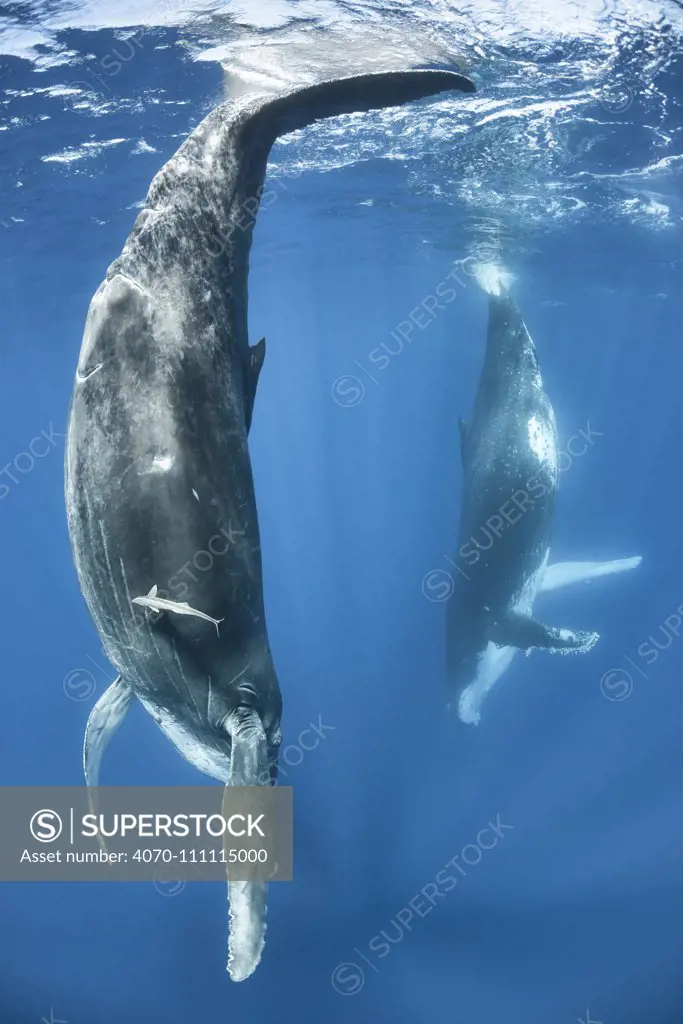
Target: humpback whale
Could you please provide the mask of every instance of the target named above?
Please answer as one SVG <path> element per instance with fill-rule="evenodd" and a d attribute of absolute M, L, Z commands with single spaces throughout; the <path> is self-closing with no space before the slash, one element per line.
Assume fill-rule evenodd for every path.
<path fill-rule="evenodd" d="M 558 435 L 553 407 L 544 389 L 534 345 L 502 271 L 486 268 L 477 276 L 489 297 L 489 318 L 485 358 L 470 422 L 460 421 L 460 446 L 463 480 L 458 553 L 453 589 L 447 608 L 447 671 L 461 721 L 478 724 L 484 696 L 510 665 L 516 651 L 539 649 L 562 653 L 590 651 L 599 638 L 597 633 L 547 626 L 532 616 L 537 595 L 573 583 L 635 568 L 642 560 L 638 557 L 601 562 L 574 562 L 549 564 L 550 545 L 559 479 Z"/>
<path fill-rule="evenodd" d="M 411 70 L 355 76 L 273 96 L 239 97 L 214 108 L 155 177 L 128 240 L 92 300 L 87 317 L 68 419 L 65 496 L 72 553 L 82 593 L 118 677 L 93 708 L 86 730 L 83 757 L 87 785 L 97 786 L 103 752 L 136 697 L 183 756 L 198 769 L 226 785 L 255 785 L 276 782 L 282 701 L 265 625 L 259 531 L 247 437 L 266 343 L 249 347 L 247 332 L 248 262 L 255 216 L 263 195 L 267 157 L 275 138 L 325 117 L 398 105 L 450 90 L 475 91 L 469 79 L 448 71 Z M 228 972 L 235 982 L 248 977 L 258 965 L 264 944 L 265 883 L 232 881 L 228 886 L 229 916 Z"/>

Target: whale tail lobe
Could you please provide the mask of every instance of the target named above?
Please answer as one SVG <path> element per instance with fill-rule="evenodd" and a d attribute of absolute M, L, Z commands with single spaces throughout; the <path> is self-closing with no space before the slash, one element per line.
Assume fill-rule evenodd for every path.
<path fill-rule="evenodd" d="M 279 136 L 307 126 L 317 120 L 348 113 L 367 112 L 371 110 L 401 105 L 446 91 L 454 90 L 470 93 L 477 91 L 474 83 L 464 76 L 451 71 L 429 70 L 404 70 L 400 71 L 373 73 L 327 81 L 267 100 L 251 120 L 256 136 L 263 140 L 266 136 L 271 144 Z"/>
<path fill-rule="evenodd" d="M 403 70 L 392 72 L 372 73 L 327 81 L 280 95 L 263 97 L 247 112 L 240 129 L 241 151 L 246 156 L 242 169 L 243 183 L 248 199 L 244 209 L 249 211 L 248 221 L 252 226 L 262 193 L 268 155 L 274 142 L 281 136 L 305 127 L 318 120 L 350 113 L 360 113 L 403 104 L 452 90 L 471 93 L 477 89 L 468 78 L 454 72 L 433 70 Z"/>

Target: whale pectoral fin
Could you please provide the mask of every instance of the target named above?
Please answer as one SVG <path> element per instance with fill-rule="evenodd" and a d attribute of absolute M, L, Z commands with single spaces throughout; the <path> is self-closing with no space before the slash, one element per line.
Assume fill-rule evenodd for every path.
<path fill-rule="evenodd" d="M 245 384 L 245 416 L 247 433 L 250 429 L 256 393 L 258 382 L 265 358 L 265 338 L 262 338 L 257 344 L 249 348 L 247 356 L 248 361 Z"/>
<path fill-rule="evenodd" d="M 225 727 L 231 739 L 231 753 L 228 786 L 254 786 L 266 784 L 269 780 L 268 747 L 265 730 L 256 709 L 242 707 L 235 710 L 226 720 Z"/>
<path fill-rule="evenodd" d="M 99 783 L 99 773 L 104 752 L 113 736 L 119 729 L 132 702 L 134 693 L 119 675 L 100 697 L 92 709 L 86 727 L 83 756 L 86 785 L 96 787 Z"/>
<path fill-rule="evenodd" d="M 460 695 L 458 703 L 458 717 L 466 724 L 478 724 L 480 720 L 481 705 L 487 693 L 504 673 L 512 661 L 516 652 L 513 647 L 499 647 L 490 641 L 477 666 L 476 680 L 464 689 Z"/>
<path fill-rule="evenodd" d="M 227 969 L 232 980 L 237 982 L 248 978 L 259 964 L 264 946 L 267 884 L 261 881 L 228 881 L 229 933 Z M 231 738 L 231 757 L 227 786 L 248 786 L 269 785 L 270 773 L 266 732 L 256 710 L 240 708 L 227 719 L 225 726 Z"/>
<path fill-rule="evenodd" d="M 594 633 L 550 627 L 528 616 L 515 612 L 510 612 L 491 628 L 486 639 L 500 646 L 517 648 L 528 651 L 532 648 L 546 649 L 555 652 L 588 652 L 597 642 L 599 635 Z"/>
<path fill-rule="evenodd" d="M 540 592 L 551 591 L 576 582 L 588 581 L 603 576 L 630 570 L 639 566 L 642 560 L 641 556 L 600 562 L 568 562 L 556 563 L 547 567 L 540 585 Z"/>
<path fill-rule="evenodd" d="M 97 701 L 91 711 L 86 727 L 84 742 L 83 759 L 85 780 L 88 788 L 88 798 L 90 813 L 96 813 L 96 803 L 92 788 L 99 786 L 99 776 L 103 755 L 111 739 L 120 727 L 133 700 L 134 693 L 119 675 Z M 99 837 L 100 846 L 106 851 L 104 841 Z"/>
<path fill-rule="evenodd" d="M 467 437 L 467 425 L 465 420 L 460 416 L 458 420 L 460 440 L 461 461 L 464 468 L 466 461 Z"/>

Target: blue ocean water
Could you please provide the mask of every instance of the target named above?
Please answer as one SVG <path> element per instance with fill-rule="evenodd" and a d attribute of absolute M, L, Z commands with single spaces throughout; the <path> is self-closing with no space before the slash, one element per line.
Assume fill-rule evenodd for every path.
<path fill-rule="evenodd" d="M 669 4 L 500 4 L 456 11 L 449 3 L 340 3 L 206 5 L 189 21 L 171 5 L 9 4 L 0 16 L 0 307 L 2 311 L 0 441 L 4 613 L 0 777 L 3 785 L 80 784 L 83 731 L 92 704 L 113 677 L 80 594 L 69 551 L 63 499 L 63 433 L 87 307 L 110 262 L 119 254 L 153 175 L 234 83 L 282 61 L 292 82 L 320 71 L 320 43 L 333 39 L 335 73 L 357 71 L 366 25 L 401 63 L 408 46 L 461 61 L 480 91 L 313 127 L 275 144 L 268 175 L 279 199 L 258 215 L 251 261 L 250 334 L 268 343 L 250 438 L 261 527 L 269 632 L 284 698 L 282 782 L 295 790 L 295 881 L 271 885 L 265 957 L 252 979 L 234 986 L 225 973 L 227 908 L 222 884 L 194 884 L 172 895 L 146 883 L 1 885 L 0 1024 L 31 1022 L 335 1021 L 677 1024 L 683 1019 L 681 658 L 680 417 L 682 291 L 680 6 Z M 461 491 L 459 416 L 470 414 L 484 350 L 487 300 L 467 268 L 469 259 L 506 265 L 536 348 L 564 448 L 578 435 L 591 440 L 563 465 L 552 559 L 599 560 L 642 555 L 640 568 L 544 597 L 541 616 L 557 625 L 599 631 L 600 642 L 588 655 L 518 657 L 485 702 L 480 726 L 468 728 L 446 712 L 445 609 L 426 580 L 445 579 L 456 544 Z M 164 785 L 202 782 L 139 707 L 134 709 L 106 755 L 103 783 Z M 427 316 L 421 303 L 452 273 L 454 300 Z M 309 728 L 321 741 L 305 752 L 300 737 Z M 645 642 L 660 644 L 654 661 L 637 652 Z"/>

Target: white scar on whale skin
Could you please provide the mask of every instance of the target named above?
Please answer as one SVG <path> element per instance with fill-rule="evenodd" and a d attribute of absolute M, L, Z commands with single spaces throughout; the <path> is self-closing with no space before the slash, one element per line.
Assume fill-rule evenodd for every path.
<path fill-rule="evenodd" d="M 96 366 L 82 374 L 78 369 L 76 373 L 77 380 L 82 383 L 89 379 L 103 367 L 103 363 L 98 363 Z"/>
<path fill-rule="evenodd" d="M 158 586 L 155 584 L 146 597 L 139 597 L 132 599 L 132 604 L 136 604 L 158 612 L 166 611 L 177 614 L 196 617 L 215 625 L 218 636 L 219 634 L 219 624 L 225 620 L 221 619 L 216 619 L 198 610 L 191 608 L 187 602 L 178 602 L 156 597 Z"/>

